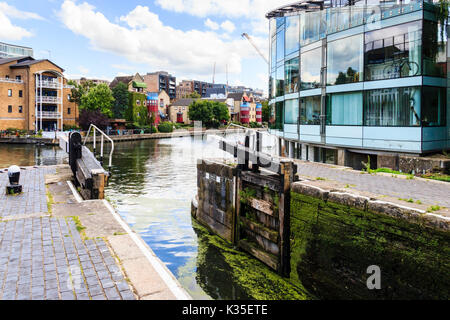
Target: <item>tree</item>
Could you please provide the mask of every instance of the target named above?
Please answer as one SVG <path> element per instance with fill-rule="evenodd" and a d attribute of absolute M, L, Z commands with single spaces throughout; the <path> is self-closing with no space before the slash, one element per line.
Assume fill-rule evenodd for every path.
<path fill-rule="evenodd" d="M 82 97 L 87 95 L 90 89 L 95 87 L 96 85 L 93 81 L 89 80 L 83 81 L 79 84 L 72 80 L 68 80 L 68 85 L 72 85 L 76 88 L 71 89 L 71 94 L 70 101 L 75 103 L 79 106 L 81 105 L 81 101 Z"/>
<path fill-rule="evenodd" d="M 265 122 L 269 122 L 271 117 L 271 109 L 269 105 L 268 101 L 263 101 L 262 104 L 262 121 Z"/>
<path fill-rule="evenodd" d="M 79 123 L 80 127 L 84 130 L 87 131 L 92 123 L 101 129 L 106 129 L 109 123 L 108 117 L 103 114 L 100 110 L 93 110 L 85 109 L 80 111 L 79 119 Z"/>
<path fill-rule="evenodd" d="M 188 98 L 199 99 L 202 97 L 198 92 L 195 91 L 189 95 L 188 94 Z"/>
<path fill-rule="evenodd" d="M 81 97 L 80 110 L 89 110 L 94 111 L 99 110 L 101 113 L 110 118 L 113 117 L 112 105 L 115 100 L 109 87 L 105 84 L 101 84 L 90 89 L 89 92 L 85 95 Z"/>
<path fill-rule="evenodd" d="M 213 103 L 212 101 L 212 107 L 213 119 L 218 122 L 229 121 L 230 117 L 228 107 L 225 103 L 219 102 L 214 101 Z"/>
<path fill-rule="evenodd" d="M 113 114 L 114 118 L 118 119 L 122 119 L 125 117 L 125 113 L 129 105 L 129 93 L 127 85 L 123 83 L 120 83 L 112 89 L 112 94 L 115 100 L 113 104 Z"/>
<path fill-rule="evenodd" d="M 192 103 L 189 107 L 188 115 L 190 120 L 195 121 L 200 121 L 204 124 L 210 123 L 212 121 L 213 117 L 212 109 L 210 105 L 210 102 L 205 100 L 197 100 L 192 102 Z"/>

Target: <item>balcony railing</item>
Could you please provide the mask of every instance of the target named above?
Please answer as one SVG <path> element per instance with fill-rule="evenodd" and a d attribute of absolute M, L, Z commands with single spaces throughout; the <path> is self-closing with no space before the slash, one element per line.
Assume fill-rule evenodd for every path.
<path fill-rule="evenodd" d="M 45 103 L 60 104 L 62 100 L 60 99 L 62 98 L 47 96 L 37 96 L 36 99 L 38 103 Z"/>
<path fill-rule="evenodd" d="M 38 81 L 37 84 L 38 88 L 49 88 L 60 89 L 61 87 L 61 83 L 53 81 L 48 81 L 44 80 L 42 81 Z"/>
<path fill-rule="evenodd" d="M 42 111 L 43 112 L 38 111 L 37 116 L 37 118 L 53 119 L 57 119 L 61 118 L 61 114 L 60 112 L 56 112 Z"/>
<path fill-rule="evenodd" d="M 11 83 L 24 83 L 24 81 L 22 80 L 10 79 L 4 78 L 0 78 L 0 82 Z"/>

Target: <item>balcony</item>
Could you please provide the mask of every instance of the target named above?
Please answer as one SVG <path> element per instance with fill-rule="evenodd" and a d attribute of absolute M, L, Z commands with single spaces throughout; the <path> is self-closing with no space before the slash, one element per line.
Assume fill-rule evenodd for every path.
<path fill-rule="evenodd" d="M 49 96 L 36 96 L 36 99 L 37 103 L 41 103 L 56 104 L 61 104 L 62 102 L 61 98 Z"/>
<path fill-rule="evenodd" d="M 43 112 L 39 111 L 38 110 L 37 117 L 37 118 L 48 119 L 60 119 L 61 117 L 61 113 L 59 112 L 41 111 Z"/>
<path fill-rule="evenodd" d="M 61 87 L 61 83 L 54 81 L 48 81 L 44 80 L 42 81 L 38 81 L 37 83 L 37 87 L 39 88 L 43 88 L 60 89 Z"/>
<path fill-rule="evenodd" d="M 19 80 L 6 78 L 0 78 L 0 82 L 8 83 L 12 83 L 21 84 L 25 82 L 23 80 Z"/>

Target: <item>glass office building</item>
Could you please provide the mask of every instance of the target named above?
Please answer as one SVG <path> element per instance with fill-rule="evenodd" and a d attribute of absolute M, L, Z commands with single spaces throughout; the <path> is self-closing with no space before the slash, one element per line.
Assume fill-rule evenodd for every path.
<path fill-rule="evenodd" d="M 11 58 L 29 56 L 33 57 L 33 49 L 31 48 L 16 45 L 8 44 L 0 42 L 0 58 Z"/>
<path fill-rule="evenodd" d="M 424 154 L 450 149 L 449 64 L 448 19 L 440 13 L 438 0 L 318 0 L 314 1 L 302 1 L 276 9 L 266 15 L 270 22 L 270 64 L 269 99 L 272 110 L 271 131 L 282 139 L 290 156 L 316 161 L 338 163 L 338 151 L 346 151 L 361 154 Z"/>

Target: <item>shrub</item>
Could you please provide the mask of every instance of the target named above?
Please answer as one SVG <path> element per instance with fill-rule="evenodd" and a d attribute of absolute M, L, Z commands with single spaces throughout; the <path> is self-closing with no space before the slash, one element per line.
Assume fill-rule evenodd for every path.
<path fill-rule="evenodd" d="M 159 132 L 164 133 L 169 133 L 173 132 L 173 124 L 170 122 L 162 122 L 158 127 Z"/>
<path fill-rule="evenodd" d="M 66 131 L 77 130 L 81 130 L 79 129 L 81 128 L 76 125 L 68 125 L 64 124 L 63 126 L 63 130 Z"/>

